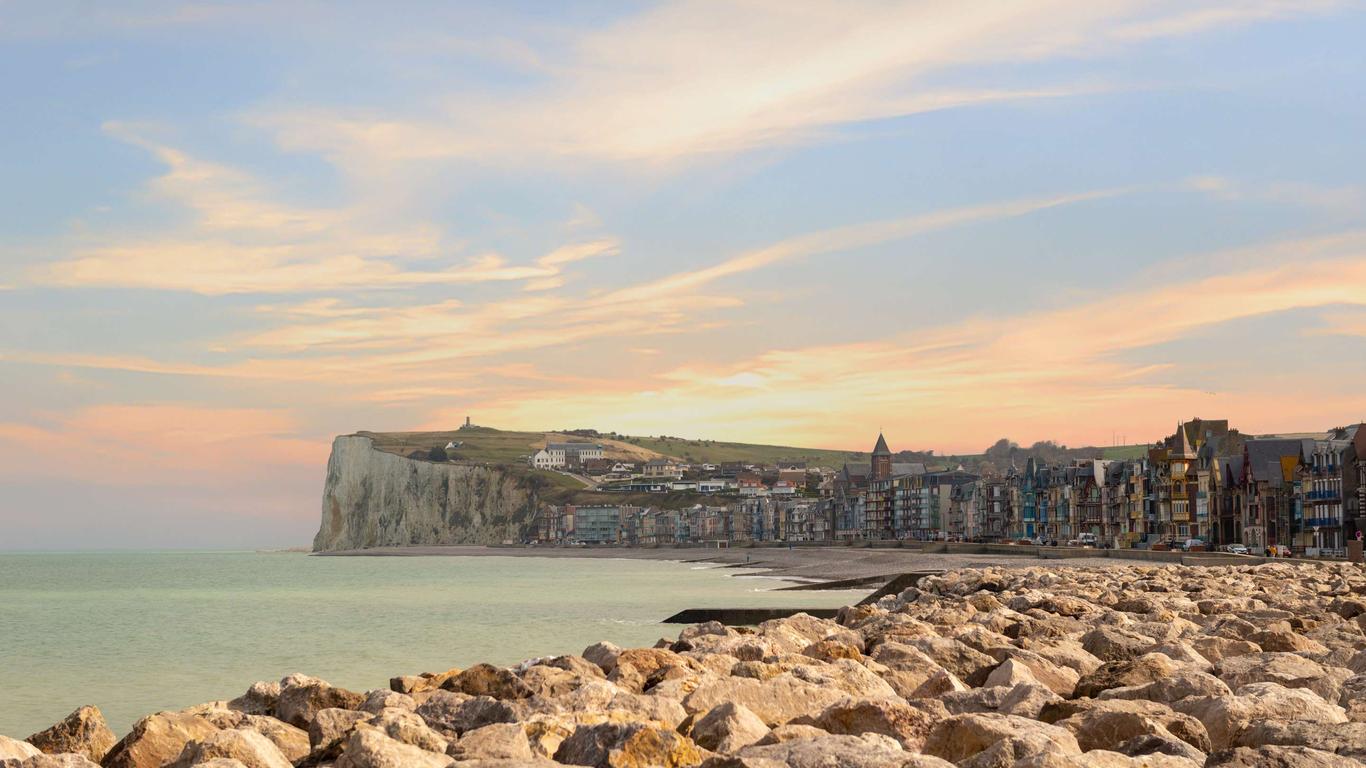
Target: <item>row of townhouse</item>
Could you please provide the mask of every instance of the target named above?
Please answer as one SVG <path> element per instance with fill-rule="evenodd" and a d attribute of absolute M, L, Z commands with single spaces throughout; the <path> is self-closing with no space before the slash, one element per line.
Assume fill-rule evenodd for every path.
<path fill-rule="evenodd" d="M 1240 543 L 1257 550 L 1274 545 L 1310 552 L 1337 552 L 1366 529 L 1366 429 L 1359 425 L 1308 438 L 1245 438 L 1222 421 L 1193 419 L 1134 459 L 1088 459 L 1050 465 L 1031 459 L 1002 473 L 980 476 L 961 469 L 932 470 L 919 463 L 896 463 L 880 435 L 869 464 L 847 464 L 822 490 L 821 498 L 742 497 L 725 505 L 697 505 L 677 510 L 621 505 L 548 507 L 530 536 L 541 542 L 654 546 L 684 544 L 741 544 L 766 541 L 823 542 L 883 540 L 1078 541 L 1123 548 L 1199 538 L 1212 546 Z"/>
<path fill-rule="evenodd" d="M 539 544 L 580 544 L 634 546 L 665 546 L 683 544 L 727 545 L 769 541 L 796 542 L 829 540 L 829 502 L 820 500 L 795 501 L 754 498 L 723 505 L 695 505 L 682 509 L 669 509 L 623 505 L 576 505 L 550 506 L 543 509 L 529 535 Z"/>
<path fill-rule="evenodd" d="M 935 539 L 1085 541 L 1118 548 L 1198 538 L 1212 546 L 1240 543 L 1256 550 L 1277 544 L 1299 550 L 1340 550 L 1366 526 L 1366 428 L 1357 426 L 1336 429 L 1320 437 L 1248 438 L 1229 428 L 1227 421 L 1193 419 L 1148 449 L 1143 456 L 1125 460 L 1088 459 L 1049 466 L 1030 458 L 1022 469 L 1012 465 L 1004 474 L 974 475 L 961 469 L 932 471 L 920 464 L 896 464 L 880 435 L 870 464 L 846 464 L 830 491 L 832 540 L 931 540 Z"/>

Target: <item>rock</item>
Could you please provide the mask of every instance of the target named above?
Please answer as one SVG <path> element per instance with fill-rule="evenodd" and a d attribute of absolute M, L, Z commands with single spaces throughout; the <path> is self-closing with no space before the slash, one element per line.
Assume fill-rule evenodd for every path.
<path fill-rule="evenodd" d="M 1044 707 L 1053 702 L 1061 701 L 1061 697 L 1042 685 L 1025 683 L 1015 686 L 1002 698 L 996 708 L 998 713 L 1037 719 Z"/>
<path fill-rule="evenodd" d="M 417 713 L 430 727 L 444 734 L 456 735 L 494 723 L 514 722 L 519 719 L 520 712 L 513 704 L 488 697 L 469 697 L 463 694 L 455 694 L 444 691 L 437 691 L 425 702 L 418 707 Z"/>
<path fill-rule="evenodd" d="M 802 654 L 818 660 L 830 662 L 839 659 L 860 660 L 864 657 L 858 648 L 846 642 L 830 639 L 825 639 L 809 645 L 803 649 Z"/>
<path fill-rule="evenodd" d="M 1246 639 L 1260 646 L 1263 651 L 1270 652 L 1290 652 L 1311 655 L 1320 655 L 1328 653 L 1328 649 L 1320 643 L 1296 633 L 1287 628 L 1278 628 L 1256 632 Z"/>
<path fill-rule="evenodd" d="M 609 674 L 616 669 L 616 660 L 623 649 L 609 642 L 599 642 L 586 648 L 582 653 L 582 657 L 599 668 L 605 674 Z"/>
<path fill-rule="evenodd" d="M 1088 652 L 1105 662 L 1131 659 L 1143 654 L 1155 644 L 1152 639 L 1134 632 L 1110 626 L 1099 626 L 1082 636 L 1082 647 Z"/>
<path fill-rule="evenodd" d="M 231 729 L 217 731 L 203 738 L 188 742 L 174 764 L 174 768 L 187 768 L 200 765 L 214 758 L 228 758 L 236 760 L 248 768 L 292 768 L 292 764 L 269 739 L 256 731 L 244 729 Z"/>
<path fill-rule="evenodd" d="M 117 740 L 114 734 L 109 728 L 100 710 L 93 706 L 82 706 L 74 711 L 60 722 L 45 730 L 27 737 L 26 741 L 46 754 L 70 753 L 82 755 L 93 762 L 100 762 L 113 747 Z"/>
<path fill-rule="evenodd" d="M 0 735 L 0 760 L 21 760 L 43 754 L 38 748 L 26 742 Z"/>
<path fill-rule="evenodd" d="M 997 665 L 997 661 L 991 657 L 976 650 L 957 640 L 939 637 L 919 637 L 907 639 L 905 643 L 921 651 L 941 667 L 969 685 L 980 685 Z"/>
<path fill-rule="evenodd" d="M 872 655 L 872 659 L 887 668 L 877 673 L 891 685 L 899 696 L 908 697 L 930 678 L 943 671 L 942 667 L 919 649 L 899 642 L 889 642 L 878 646 Z"/>
<path fill-rule="evenodd" d="M 1273 683 L 1253 683 L 1238 689 L 1233 696 L 1209 697 L 1194 697 L 1176 702 L 1171 706 L 1177 711 L 1194 716 L 1206 726 L 1214 750 L 1227 749 L 1236 733 L 1255 720 L 1305 720 L 1329 723 L 1344 723 L 1348 720 L 1342 707 L 1329 704 L 1306 689 L 1288 689 Z"/>
<path fill-rule="evenodd" d="M 757 680 L 750 678 L 723 678 L 705 681 L 683 700 L 683 707 L 690 714 L 704 713 L 723 703 L 731 702 L 745 706 L 770 727 L 780 725 L 814 710 L 819 710 L 845 698 L 847 694 L 838 689 L 814 684 L 798 678 L 789 672 L 766 680 Z"/>
<path fill-rule="evenodd" d="M 1058 722 L 1057 726 L 1069 729 L 1076 737 L 1082 751 L 1101 750 L 1119 751 L 1120 745 L 1138 737 L 1179 738 L 1202 753 L 1209 753 L 1211 743 L 1205 727 L 1200 721 L 1188 715 L 1177 713 L 1159 705 L 1148 708 L 1098 705 Z"/>
<path fill-rule="evenodd" d="M 262 715 L 274 715 L 281 688 L 280 683 L 275 681 L 259 681 L 252 684 L 244 694 L 228 702 L 227 708 L 247 714 Z"/>
<path fill-rule="evenodd" d="M 485 726 L 466 732 L 452 748 L 450 754 L 458 760 L 478 759 L 531 760 L 535 758 L 530 742 L 522 725 L 517 723 L 500 723 Z"/>
<path fill-rule="evenodd" d="M 1232 694 L 1229 686 L 1218 678 L 1207 673 L 1194 670 L 1180 670 L 1171 675 L 1148 683 L 1101 690 L 1096 697 L 1103 699 L 1139 699 L 1169 703 L 1193 696 L 1223 696 Z"/>
<path fill-rule="evenodd" d="M 947 670 L 941 669 L 933 675 L 908 695 L 907 699 L 937 698 L 953 693 L 966 691 L 970 688 L 956 676 Z"/>
<path fill-rule="evenodd" d="M 110 750 L 101 763 L 107 768 L 159 768 L 176 760 L 189 742 L 204 739 L 217 732 L 217 728 L 204 718 L 194 715 L 170 712 L 161 712 L 143 718 L 135 723 L 130 732 Z"/>
<path fill-rule="evenodd" d="M 1214 767 L 1237 768 L 1360 768 L 1360 762 L 1330 753 L 1303 747 L 1264 746 L 1256 748 L 1241 747 L 1212 754 L 1204 765 Z"/>
<path fill-rule="evenodd" d="M 1167 755 L 1184 758 L 1201 767 L 1207 759 L 1207 754 L 1197 749 L 1185 741 L 1172 735 L 1149 734 L 1134 737 L 1117 745 L 1115 751 L 1128 756 L 1140 757 L 1154 755 Z"/>
<path fill-rule="evenodd" d="M 596 766 L 600 768 L 630 768 L 650 766 L 673 768 L 699 765 L 705 757 L 701 749 L 688 738 L 673 731 L 641 723 L 608 723 L 580 726 L 559 746 L 554 758 L 557 762 L 575 765 Z"/>
<path fill-rule="evenodd" d="M 1261 720 L 1253 722 L 1239 731 L 1232 740 L 1232 747 L 1258 747 L 1266 745 L 1301 746 L 1332 753 L 1366 762 L 1366 723 L 1327 724 L 1309 721 L 1282 721 Z"/>
<path fill-rule="evenodd" d="M 1176 672 L 1176 667 L 1168 658 L 1160 654 L 1150 654 L 1139 657 L 1121 659 L 1107 662 L 1092 672 L 1080 678 L 1075 688 L 1075 697 L 1095 697 L 1105 690 L 1146 684 L 1169 677 Z"/>
<path fill-rule="evenodd" d="M 417 706 L 416 702 L 411 696 L 390 690 L 374 690 L 366 693 L 365 699 L 359 708 L 360 711 L 375 714 L 386 708 L 391 708 L 415 711 Z"/>
<path fill-rule="evenodd" d="M 1190 641 L 1193 648 L 1212 663 L 1216 663 L 1226 658 L 1253 653 L 1259 653 L 1262 649 L 1256 644 L 1246 640 L 1234 639 L 1215 636 L 1197 636 Z"/>
<path fill-rule="evenodd" d="M 1020 717 L 988 713 L 953 716 L 936 724 L 927 737 L 922 752 L 964 766 L 984 752 L 993 751 L 981 762 L 988 764 L 998 756 L 1012 760 L 1019 760 L 1045 753 L 1075 755 L 1081 752 L 1076 739 L 1071 732 L 1063 728 Z"/>
<path fill-rule="evenodd" d="M 319 711 L 309 725 L 308 735 L 311 751 L 315 753 L 330 753 L 349 737 L 357 723 L 368 721 L 374 716 L 365 712 L 336 708 L 328 708 Z"/>
<path fill-rule="evenodd" d="M 376 728 L 394 740 L 420 748 L 426 751 L 443 753 L 448 751 L 449 741 L 435 730 L 429 727 L 423 719 L 413 711 L 397 708 L 385 708 L 367 722 L 368 726 Z"/>
<path fill-rule="evenodd" d="M 225 725 L 208 718 L 218 728 L 232 727 L 253 730 L 268 738 L 290 762 L 296 762 L 311 752 L 309 733 L 269 716 L 244 714 L 231 726 Z"/>
<path fill-rule="evenodd" d="M 443 683 L 442 689 L 460 692 L 472 696 L 487 696 L 498 700 L 528 698 L 533 694 L 530 687 L 510 671 L 487 664 L 477 664 Z"/>
<path fill-rule="evenodd" d="M 693 724 L 689 735 L 701 748 L 720 753 L 730 753 L 757 742 L 771 732 L 768 726 L 756 715 L 744 706 L 731 702 L 727 702 L 718 705 L 707 712 Z"/>
<path fill-rule="evenodd" d="M 320 679 L 302 675 L 291 675 L 281 680 L 281 690 L 276 703 L 276 715 L 280 720 L 305 730 L 316 714 L 323 709 L 334 708 L 358 710 L 366 698 L 361 694 L 333 686 Z"/>
<path fill-rule="evenodd" d="M 908 751 L 919 751 L 936 719 L 920 710 L 893 699 L 846 699 L 826 707 L 818 714 L 795 719 L 791 723 L 815 726 L 835 735 L 858 735 L 873 733 L 890 737 L 896 740 Z"/>
<path fill-rule="evenodd" d="M 91 761 L 83 755 L 74 753 L 58 753 L 54 754 L 41 754 L 23 759 L 0 759 L 0 768 L 99 768 L 99 764 Z"/>
<path fill-rule="evenodd" d="M 344 753 L 336 762 L 336 768 L 449 768 L 455 762 L 448 756 L 428 752 L 392 739 L 375 729 L 362 726 L 354 730 L 346 741 Z"/>
<path fill-rule="evenodd" d="M 925 768 L 943 768 L 952 764 L 936 761 L 933 757 L 907 755 L 893 739 L 875 734 L 859 736 L 821 734 L 813 738 L 788 740 L 780 743 L 745 747 L 734 756 L 710 758 L 703 768 L 897 768 L 917 766 Z"/>
<path fill-rule="evenodd" d="M 986 678 L 983 687 L 1002 687 L 1011 688 L 1023 684 L 1035 684 L 1039 682 L 1027 666 L 1013 659 L 1007 659 L 995 668 Z"/>
<path fill-rule="evenodd" d="M 1320 664 L 1294 653 L 1282 652 L 1270 652 L 1242 655 L 1222 660 L 1215 665 L 1213 672 L 1233 690 L 1250 683 L 1271 682 L 1290 688 L 1305 688 L 1313 691 L 1326 701 L 1335 702 L 1341 690 L 1341 681 L 1346 677 L 1334 677 Z"/>

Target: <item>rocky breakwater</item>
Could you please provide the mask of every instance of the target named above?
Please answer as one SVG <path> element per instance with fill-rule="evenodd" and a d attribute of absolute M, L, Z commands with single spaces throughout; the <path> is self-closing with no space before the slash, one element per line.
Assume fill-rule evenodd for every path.
<path fill-rule="evenodd" d="M 534 478 L 519 470 L 474 464 L 442 463 L 411 459 L 375 449 L 372 439 L 361 434 L 335 438 L 328 463 L 322 503 L 321 525 L 313 544 L 314 551 L 332 551 L 383 546 L 487 544 L 518 537 L 540 504 Z"/>
<path fill-rule="evenodd" d="M 242 697 L 144 717 L 117 745 L 90 708 L 25 742 L 0 739 L 0 766 L 266 768 L 325 765 L 340 768 L 546 766 L 797 768 L 1006 768 L 1258 766 L 1356 766 L 1366 759 L 1366 575 L 1348 566 L 1271 564 L 1257 567 L 1154 567 L 981 569 L 949 572 L 873 605 L 845 608 L 833 622 L 800 615 L 743 629 L 697 624 L 652 648 L 622 649 L 600 642 L 577 655 L 533 659 L 509 669 L 487 665 L 393 678 L 389 689 L 355 693 L 300 674 L 252 686 Z"/>

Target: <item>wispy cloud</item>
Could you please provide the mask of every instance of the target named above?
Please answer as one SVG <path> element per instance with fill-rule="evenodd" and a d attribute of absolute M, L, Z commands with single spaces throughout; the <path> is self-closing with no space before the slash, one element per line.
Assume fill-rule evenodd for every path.
<path fill-rule="evenodd" d="M 1026 314 L 974 319 L 897 336 L 842 345 L 774 350 L 737 364 L 688 363 L 643 383 L 600 391 L 540 390 L 511 400 L 492 396 L 476 407 L 504 422 L 521 425 L 545 423 L 554 413 L 575 413 L 581 421 L 626 431 L 680 429 L 693 422 L 718 426 L 726 437 L 820 441 L 854 446 L 881 422 L 922 446 L 976 451 L 1007 431 L 1042 438 L 1093 440 L 1097 423 L 1139 435 L 1150 433 L 1154 420 L 1208 408 L 1271 430 L 1330 421 L 1351 410 L 1349 399 L 1325 393 L 1311 405 L 1271 406 L 1284 396 L 1256 381 L 1242 382 L 1217 395 L 1184 385 L 1175 362 L 1126 363 L 1124 353 L 1190 337 L 1215 326 L 1254 316 L 1322 306 L 1355 307 L 1336 331 L 1353 333 L 1366 302 L 1366 235 L 1278 244 L 1299 254 L 1301 260 L 1258 265 L 1236 274 L 1218 273 L 1107 293 L 1104 298 Z"/>
<path fill-rule="evenodd" d="M 198 159 L 183 151 L 148 140 L 133 127 L 110 123 L 109 133 L 148 149 L 167 167 L 167 172 L 151 180 L 146 191 L 159 201 L 190 210 L 191 220 L 183 226 L 141 234 L 116 234 L 108 244 L 75 246 L 69 257 L 33 269 L 30 276 L 39 283 L 62 286 L 97 286 L 187 291 L 208 295 L 243 293 L 313 293 L 339 289 L 365 289 L 528 281 L 541 288 L 560 278 L 564 267 L 582 259 L 618 252 L 616 240 L 605 238 L 562 246 L 530 264 L 514 264 L 495 252 L 461 257 L 443 243 L 443 233 L 426 223 L 398 228 L 373 222 L 358 208 L 303 208 L 272 200 L 268 189 L 251 176 L 232 168 Z M 437 265 L 418 269 L 416 263 Z"/>
<path fill-rule="evenodd" d="M 1366 211 L 1366 188 L 1353 185 L 1330 186 L 1290 181 L 1260 182 L 1245 182 L 1221 176 L 1203 175 L 1188 178 L 1185 185 L 1218 200 L 1233 202 L 1261 202 L 1284 206 L 1313 208 L 1339 213 L 1354 213 Z"/>
<path fill-rule="evenodd" d="M 1021 89 L 944 85 L 942 76 L 978 65 L 1084 55 L 1111 55 L 1116 47 L 1332 8 L 1336 3 L 1247 2 L 1227 0 L 1095 3 L 1078 0 L 1030 0 L 986 6 L 948 3 L 744 2 L 727 4 L 695 0 L 675 0 L 577 37 L 559 60 L 538 63 L 550 77 L 525 93 L 489 98 L 487 109 L 470 110 L 466 98 L 451 96 L 448 108 L 404 115 L 310 105 L 257 110 L 251 120 L 274 131 L 285 148 L 324 152 L 344 166 L 357 169 L 421 159 L 464 158 L 502 161 L 562 157 L 659 163 L 686 157 L 805 143 L 836 126 L 953 107 L 1096 92 L 1106 87 L 1095 83 L 1048 83 Z"/>

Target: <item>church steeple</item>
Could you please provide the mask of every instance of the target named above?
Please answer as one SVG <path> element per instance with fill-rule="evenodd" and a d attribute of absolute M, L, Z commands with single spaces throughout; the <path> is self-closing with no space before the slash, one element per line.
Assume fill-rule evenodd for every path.
<path fill-rule="evenodd" d="M 883 435 L 880 433 L 872 454 L 870 472 L 870 480 L 885 480 L 890 479 L 892 471 L 892 454 Z"/>

